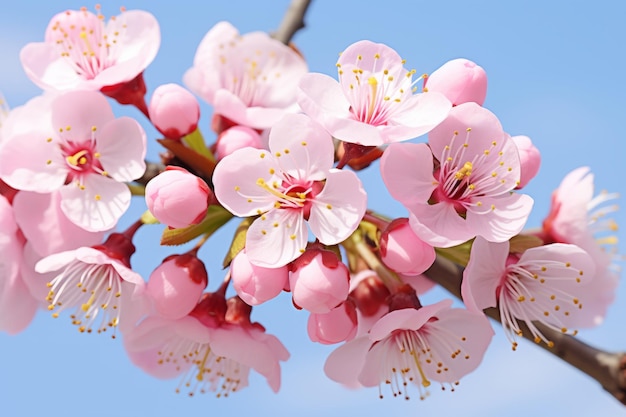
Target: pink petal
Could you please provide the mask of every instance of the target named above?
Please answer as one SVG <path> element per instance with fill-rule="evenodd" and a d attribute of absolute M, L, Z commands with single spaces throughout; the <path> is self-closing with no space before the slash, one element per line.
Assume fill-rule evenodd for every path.
<path fill-rule="evenodd" d="M 221 204 L 228 210 L 237 216 L 244 217 L 258 214 L 272 209 L 277 198 L 271 194 L 257 183 L 258 179 L 263 178 L 266 184 L 271 185 L 274 181 L 281 182 L 282 178 L 278 176 L 279 165 L 275 158 L 268 151 L 250 148 L 242 148 L 225 157 L 217 164 L 213 177 L 215 195 Z"/>
<path fill-rule="evenodd" d="M 452 301 L 451 299 L 445 299 L 434 304 L 424 306 L 419 309 L 408 308 L 392 311 L 380 318 L 371 328 L 369 337 L 372 342 L 379 341 L 389 336 L 395 330 L 401 329 L 417 331 L 431 318 L 436 316 L 442 311 L 450 308 Z"/>
<path fill-rule="evenodd" d="M 496 291 L 501 279 L 505 273 L 505 263 L 509 253 L 509 246 L 508 242 L 500 243 L 491 243 L 479 236 L 474 240 L 471 251 L 469 262 L 463 273 L 463 278 L 461 288 L 462 297 L 465 304 L 469 310 L 480 312 L 484 309 L 490 307 L 496 307 L 497 303 L 496 295 Z"/>
<path fill-rule="evenodd" d="M 389 126 L 382 127 L 386 143 L 405 140 L 420 136 L 430 131 L 447 118 L 451 108 L 451 104 L 443 94 L 433 92 L 416 94 L 407 99 L 402 108 L 402 112 L 396 113 L 388 122 Z"/>
<path fill-rule="evenodd" d="M 129 117 L 122 117 L 109 122 L 96 132 L 97 142 L 97 150 L 100 154 L 99 160 L 107 173 L 115 180 L 121 182 L 131 181 L 142 176 L 145 171 L 146 137 L 144 130 L 137 121 Z M 124 141 L 119 139 L 124 137 Z"/>
<path fill-rule="evenodd" d="M 27 191 L 33 191 L 43 193 L 49 193 L 62 187 L 67 177 L 68 169 L 58 149 L 58 142 L 54 141 L 47 142 L 46 138 L 50 138 L 50 132 L 45 133 L 37 132 L 30 132 L 18 136 L 14 136 L 0 148 L 0 178 L 14 188 Z"/>
<path fill-rule="evenodd" d="M 60 58 L 58 50 L 53 45 L 43 42 L 30 43 L 23 47 L 20 53 L 20 60 L 25 71 L 28 76 L 36 85 L 45 90 L 67 90 L 75 87 L 80 84 L 83 78 L 73 70 L 64 58 Z M 92 89 L 97 89 L 97 86 L 93 86 Z"/>
<path fill-rule="evenodd" d="M 214 94 L 213 105 L 216 113 L 224 116 L 239 124 L 258 129 L 264 129 L 272 127 L 285 113 L 284 109 L 258 107 L 248 107 L 239 97 L 228 90 L 222 88 L 217 90 Z"/>
<path fill-rule="evenodd" d="M 468 222 L 457 213 L 452 204 L 442 203 L 432 205 L 424 204 L 416 204 L 409 207 L 410 213 L 409 219 L 410 225 L 415 233 L 425 242 L 436 247 L 449 247 L 457 245 L 466 241 L 475 236 L 468 226 Z"/>
<path fill-rule="evenodd" d="M 497 198 L 486 198 L 482 200 L 483 207 L 494 207 L 496 208 L 486 213 L 476 213 L 471 207 L 467 212 L 466 223 L 473 234 L 479 235 L 492 242 L 503 242 L 518 234 L 523 228 L 533 207 L 534 201 L 530 196 L 523 194 L 510 194 Z"/>
<path fill-rule="evenodd" d="M 69 221 L 60 209 L 60 194 L 57 192 L 49 194 L 43 194 L 28 192 L 20 192 L 15 197 L 13 202 L 16 220 L 25 236 L 32 245 L 33 249 L 42 257 L 82 246 L 89 246 L 99 243 L 104 236 L 104 232 L 89 232 Z"/>
<path fill-rule="evenodd" d="M 248 229 L 246 237 L 246 252 L 251 263 L 262 267 L 273 268 L 285 265 L 300 256 L 307 246 L 308 230 L 304 221 L 301 210 L 275 209 L 256 219 Z"/>
<path fill-rule="evenodd" d="M 419 144 L 403 143 L 389 145 L 381 158 L 380 169 L 383 180 L 392 197 L 406 206 L 416 204 L 424 204 L 429 200 L 436 187 L 435 179 L 432 174 L 433 170 L 433 160 L 432 153 L 426 144 Z"/>
<path fill-rule="evenodd" d="M 74 140 L 84 140 L 92 136 L 92 127 L 100 128 L 115 118 L 112 109 L 104 95 L 98 92 L 90 91 L 70 91 L 59 96 L 52 102 L 52 126 L 55 130 L 71 128 L 65 135 L 71 136 Z"/>
<path fill-rule="evenodd" d="M 368 337 L 359 337 L 342 345 L 333 351 L 328 357 L 324 366 L 324 371 L 327 376 L 334 381 L 341 383 L 350 387 L 357 387 L 361 386 L 358 377 L 365 363 L 365 359 L 368 351 L 372 344 Z"/>
<path fill-rule="evenodd" d="M 310 181 L 319 181 L 326 178 L 326 173 L 334 165 L 334 147 L 331 136 L 317 123 L 307 116 L 302 114 L 287 114 L 271 128 L 269 135 L 269 148 L 276 155 L 281 154 L 279 161 L 281 170 L 295 178 Z"/>
<path fill-rule="evenodd" d="M 298 103 L 304 112 L 328 129 L 333 120 L 350 117 L 349 109 L 350 105 L 344 94 L 338 81 L 331 77 L 324 74 L 310 73 L 302 77 L 299 84 L 301 92 L 298 96 Z"/>
<path fill-rule="evenodd" d="M 505 134 L 499 121 L 493 113 L 473 102 L 464 103 L 452 108 L 447 118 L 429 133 L 428 137 L 428 141 L 434 155 L 438 157 L 443 153 L 445 146 L 449 146 L 452 139 L 456 131 L 459 137 L 455 139 L 457 146 L 461 146 L 465 140 L 467 134 L 469 135 L 468 146 L 464 151 L 469 155 L 481 155 L 485 149 L 490 149 L 492 140 L 498 141 L 503 140 Z M 467 128 L 471 128 L 471 132 L 467 132 Z"/>
<path fill-rule="evenodd" d="M 314 235 L 323 243 L 329 245 L 336 244 L 346 239 L 356 228 L 363 217 L 367 206 L 367 195 L 358 178 L 352 171 L 348 171 L 332 169 L 328 173 L 325 185 L 321 193 L 317 195 L 311 209 L 308 223 Z"/>
<path fill-rule="evenodd" d="M 95 232 L 108 230 L 114 227 L 119 219 L 126 211 L 130 205 L 131 197 L 130 191 L 125 184 L 97 174 L 92 174 L 85 177 L 82 189 L 74 184 L 69 184 L 61 188 L 60 192 L 62 197 L 61 208 L 69 220 L 88 231 Z"/>
<path fill-rule="evenodd" d="M 280 368 L 279 361 L 288 356 L 288 353 L 281 343 L 276 343 L 277 339 L 274 336 L 263 333 L 262 336 L 258 334 L 251 338 L 251 333 L 261 333 L 255 329 L 245 330 L 238 326 L 223 326 L 215 330 L 214 338 L 211 343 L 211 349 L 218 356 L 223 356 L 233 360 L 251 368 L 263 375 L 274 392 L 278 391 L 280 387 Z M 277 346 L 281 348 L 276 352 Z M 270 342 L 269 339 L 275 339 Z"/>

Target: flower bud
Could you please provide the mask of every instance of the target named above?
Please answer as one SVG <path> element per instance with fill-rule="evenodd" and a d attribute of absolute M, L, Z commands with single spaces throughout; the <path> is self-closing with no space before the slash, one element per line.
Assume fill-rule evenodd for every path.
<path fill-rule="evenodd" d="M 162 85 L 156 88 L 151 98 L 149 109 L 150 118 L 155 127 L 167 138 L 176 140 L 196 130 L 200 115 L 200 109 L 199 104 L 194 95 L 184 88 L 176 84 L 171 83 Z"/>
<path fill-rule="evenodd" d="M 255 130 L 245 126 L 234 126 L 223 131 L 218 137 L 216 145 L 216 153 L 219 160 L 239 149 L 246 147 L 251 147 L 259 149 L 263 147 L 260 134 Z"/>
<path fill-rule="evenodd" d="M 422 241 L 413 231 L 409 225 L 409 218 L 399 218 L 392 221 L 382 233 L 380 240 L 380 252 L 383 263 L 396 272 L 408 275 L 416 275 L 420 274 L 429 268 L 433 263 L 436 256 L 434 248 L 430 245 Z"/>
<path fill-rule="evenodd" d="M 155 310 L 161 316 L 168 319 L 177 319 L 185 316 L 191 312 L 197 304 L 208 282 L 208 276 L 203 262 L 193 254 L 188 253 L 180 255 L 172 255 L 164 259 L 163 263 L 152 272 L 147 285 L 147 293 L 151 296 Z"/>
<path fill-rule="evenodd" d="M 439 92 L 445 95 L 455 106 L 467 102 L 475 102 L 481 106 L 485 100 L 487 89 L 487 78 L 485 70 L 473 62 L 462 58 L 449 61 L 436 70 L 427 78 L 426 87 L 429 92 Z"/>
<path fill-rule="evenodd" d="M 145 199 L 149 210 L 158 221 L 173 228 L 180 228 L 199 223 L 205 216 L 207 211 L 209 198 L 212 193 L 205 182 L 201 179 L 182 168 L 169 165 L 166 170 L 149 181 L 145 189 Z"/>
<path fill-rule="evenodd" d="M 521 173 L 520 184 L 515 188 L 519 189 L 523 188 L 531 179 L 535 177 L 539 170 L 541 161 L 541 156 L 539 151 L 533 144 L 530 138 L 526 136 L 515 136 L 511 138 L 517 147 L 519 153 L 521 166 Z"/>
<path fill-rule="evenodd" d="M 231 279 L 235 290 L 241 299 L 250 305 L 258 305 L 277 296 L 283 289 L 287 285 L 289 277 L 289 271 L 287 266 L 276 268 L 267 268 L 254 265 L 250 263 L 244 249 L 237 254 L 232 261 L 230 267 Z"/>
<path fill-rule="evenodd" d="M 351 301 L 347 301 L 325 314 L 311 313 L 307 324 L 307 331 L 310 339 L 314 342 L 318 342 L 324 344 L 333 344 L 351 340 L 356 335 L 357 327 L 357 317 L 355 305 Z"/>
<path fill-rule="evenodd" d="M 334 252 L 323 249 L 310 249 L 293 262 L 294 269 L 291 274 L 289 280 L 294 306 L 303 308 L 313 313 L 327 313 L 347 299 L 349 288 L 349 272 L 346 266 L 339 260 Z"/>
<path fill-rule="evenodd" d="M 363 316 L 368 317 L 374 316 L 380 311 L 383 306 L 387 306 L 387 300 L 390 295 L 389 290 L 375 272 L 370 270 L 364 270 L 355 275 L 351 279 L 351 284 L 353 288 L 350 295 L 356 306 Z"/>

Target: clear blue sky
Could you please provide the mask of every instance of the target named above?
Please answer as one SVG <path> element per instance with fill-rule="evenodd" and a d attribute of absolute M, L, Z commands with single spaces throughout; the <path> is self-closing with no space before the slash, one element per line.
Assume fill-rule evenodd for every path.
<path fill-rule="evenodd" d="M 626 118 L 624 69 L 626 65 L 626 3 L 614 1 L 509 2 L 499 1 L 405 1 L 369 2 L 314 0 L 306 19 L 307 27 L 294 38 L 313 71 L 335 74 L 336 55 L 354 40 L 367 39 L 392 45 L 418 73 L 431 72 L 451 58 L 470 58 L 485 68 L 490 82 L 485 106 L 497 114 L 508 133 L 529 135 L 542 152 L 543 164 L 538 177 L 525 189 L 537 201 L 528 227 L 538 226 L 548 209 L 550 194 L 569 170 L 587 164 L 596 175 L 596 187 L 626 194 L 622 169 L 626 150 L 623 123 Z M 63 318 L 54 320 L 43 310 L 27 330 L 13 338 L 0 333 L 0 405 L 4 416 L 38 416 L 225 415 L 249 413 L 278 416 L 351 415 L 421 415 L 507 416 L 540 415 L 615 416 L 626 411 L 591 379 L 526 342 L 514 353 L 502 333 L 498 332 L 481 366 L 452 393 L 433 389 L 427 400 L 378 399 L 377 389 L 350 391 L 326 379 L 321 368 L 330 348 L 310 343 L 306 335 L 306 314 L 294 310 L 287 294 L 255 310 L 252 316 L 280 338 L 293 355 L 283 367 L 283 384 L 279 394 L 273 394 L 261 378 L 252 377 L 250 387 L 224 400 L 208 395 L 189 398 L 174 393 L 178 380 L 156 381 L 128 363 L 120 340 L 81 334 Z M 103 11 L 108 17 L 121 7 L 144 8 L 154 14 L 161 24 L 162 42 L 160 53 L 144 75 L 150 92 L 161 83 L 182 82 L 182 74 L 191 65 L 196 47 L 207 30 L 220 20 L 229 20 L 243 32 L 276 28 L 288 4 L 289 0 L 197 2 L 144 2 L 127 0 L 122 3 L 104 2 Z M 59 11 L 91 4 L 75 2 L 24 1 L 5 6 L 0 16 L 0 88 L 11 106 L 19 105 L 40 92 L 21 71 L 17 53 L 28 42 L 41 40 L 49 18 Z M 611 350 L 626 350 L 626 289 L 622 286 L 602 328 L 581 332 L 578 337 Z M 157 248 L 160 226 L 138 232 L 139 250 L 133 259 L 134 267 L 146 277 L 169 251 Z M 374 169 L 363 174 L 372 206 L 395 216 L 407 215 L 399 204 L 390 201 Z M 224 251 L 217 243 L 200 251 L 210 269 L 211 289 L 223 278 L 219 267 Z M 210 108 L 203 105 L 202 131 L 209 134 Z M 145 208 L 139 198 L 124 225 Z M 138 111 L 116 107 L 117 114 L 129 114 L 145 122 Z M 149 155 L 154 159 L 160 150 L 155 142 L 149 144 Z M 623 210 L 615 216 L 620 226 L 626 224 Z M 433 292 L 428 301 L 436 301 L 446 293 Z M 217 235 L 215 240 L 229 239 L 229 232 Z M 146 125 L 149 137 L 158 137 L 155 131 Z M 623 230 L 618 235 L 626 242 Z"/>

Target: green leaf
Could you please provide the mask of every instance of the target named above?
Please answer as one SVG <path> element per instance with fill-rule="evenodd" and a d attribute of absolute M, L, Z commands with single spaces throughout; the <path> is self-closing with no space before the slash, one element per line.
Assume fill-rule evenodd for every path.
<path fill-rule="evenodd" d="M 215 158 L 211 151 L 209 150 L 199 129 L 196 130 L 183 138 L 184 143 L 190 148 L 214 162 L 215 162 Z"/>
<path fill-rule="evenodd" d="M 161 239 L 161 245 L 171 246 L 184 244 L 197 237 L 206 234 L 210 235 L 229 221 L 234 216 L 221 206 L 214 205 L 210 206 L 205 217 L 201 223 L 183 228 L 178 228 L 174 229 L 166 228 L 163 233 Z"/>
<path fill-rule="evenodd" d="M 223 261 L 223 267 L 225 268 L 230 265 L 233 258 L 245 247 L 246 237 L 247 231 L 252 222 L 253 222 L 254 218 L 248 217 L 249 218 L 244 218 L 235 231 L 233 239 L 230 247 Z"/>
<path fill-rule="evenodd" d="M 538 237 L 531 235 L 516 235 L 509 240 L 510 244 L 510 249 L 508 250 L 512 253 L 522 253 L 531 248 L 541 246 L 543 245 L 543 241 Z"/>
<path fill-rule="evenodd" d="M 178 141 L 169 139 L 158 139 L 157 141 L 163 146 L 171 152 L 179 159 L 195 171 L 201 176 L 211 179 L 216 163 L 210 159 Z"/>

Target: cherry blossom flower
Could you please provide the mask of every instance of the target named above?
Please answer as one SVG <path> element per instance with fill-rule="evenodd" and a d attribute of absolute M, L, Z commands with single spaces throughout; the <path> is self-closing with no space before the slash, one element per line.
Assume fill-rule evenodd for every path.
<path fill-rule="evenodd" d="M 617 204 L 613 203 L 618 197 L 617 193 L 602 192 L 594 196 L 594 177 L 588 167 L 580 167 L 567 174 L 557 189 L 553 192 L 550 211 L 543 223 L 542 229 L 537 235 L 547 243 L 557 242 L 574 244 L 585 250 L 594 260 L 596 267 L 596 275 L 594 279 L 594 285 L 586 290 L 586 305 L 595 305 L 585 314 L 586 322 L 581 322 L 580 327 L 593 327 L 602 323 L 608 308 L 614 301 L 619 280 L 618 272 L 620 268 L 617 263 L 620 259 L 617 249 L 617 239 L 615 235 L 619 225 L 609 215 L 618 210 Z"/>
<path fill-rule="evenodd" d="M 263 375 L 272 389 L 276 392 L 280 386 L 280 362 L 288 359 L 290 355 L 276 337 L 265 333 L 261 325 L 224 322 L 215 311 L 208 312 L 214 304 L 205 302 L 212 297 L 206 297 L 191 314 L 176 320 L 170 320 L 158 317 L 148 317 L 125 336 L 125 347 L 132 361 L 143 370 L 154 376 L 161 378 L 171 378 L 182 375 L 182 379 L 177 392 L 184 386 L 192 397 L 196 393 L 216 392 L 217 397 L 225 396 L 245 388 L 248 384 L 249 372 L 253 369 Z"/>
<path fill-rule="evenodd" d="M 444 300 L 435 304 L 419 308 L 405 308 L 392 311 L 380 318 L 372 327 L 368 334 L 349 341 L 331 353 L 327 360 L 324 368 L 327 376 L 340 383 L 352 384 L 355 377 L 362 386 L 379 386 L 381 399 L 383 395 L 381 384 L 387 385 L 394 396 L 402 396 L 409 398 L 409 384 L 416 384 L 422 400 L 427 394 L 427 389 L 434 380 L 442 384 L 455 384 L 464 376 L 475 369 L 480 363 L 493 335 L 492 330 L 485 316 L 463 309 L 451 308 L 452 300 Z"/>
<path fill-rule="evenodd" d="M 334 137 L 343 141 L 369 146 L 375 146 L 415 138 L 429 131 L 445 119 L 451 107 L 450 102 L 441 93 L 423 93 L 413 94 L 417 88 L 416 85 L 423 77 L 413 80 L 414 70 L 404 69 L 404 60 L 391 48 L 385 45 L 363 40 L 352 44 L 342 52 L 337 63 L 339 82 L 324 74 L 313 73 L 305 75 L 300 83 L 301 93 L 298 97 L 298 102 L 303 111 L 325 127 Z"/>
<path fill-rule="evenodd" d="M 160 45 L 160 32 L 158 24 L 154 16 L 147 12 L 138 10 L 127 11 L 123 9 L 120 15 L 112 17 L 106 24 L 99 10 L 97 15 L 83 8 L 79 11 L 69 10 L 59 13 L 52 18 L 46 30 L 44 42 L 30 43 L 21 50 L 20 57 L 25 72 L 32 81 L 44 90 L 95 90 L 129 81 L 140 75 L 155 57 Z"/>
<path fill-rule="evenodd" d="M 30 293 L 27 285 L 23 280 L 21 268 L 23 249 L 25 244 L 24 239 L 19 237 L 19 230 L 14 215 L 14 210 L 5 197 L 0 194 L 0 230 L 2 230 L 0 238 L 0 330 L 12 334 L 17 334 L 26 328 L 32 320 L 40 304 Z"/>
<path fill-rule="evenodd" d="M 237 29 L 225 21 L 216 24 L 205 36 L 198 47 L 192 67 L 185 74 L 183 79 L 188 88 L 214 107 L 215 113 L 225 117 L 238 124 L 259 129 L 270 128 L 288 111 L 295 105 L 298 81 L 307 71 L 307 65 L 301 56 L 291 48 L 272 38 L 267 33 L 257 32 L 240 35 Z"/>
<path fill-rule="evenodd" d="M 390 194 L 410 211 L 410 226 L 420 238 L 433 246 L 444 247 L 454 246 L 479 235 L 490 241 L 504 242 L 521 231 L 532 208 L 533 200 L 527 195 L 510 193 L 518 185 L 520 177 L 520 163 L 517 149 L 503 129 L 494 114 L 472 102 L 453 107 L 449 117 L 429 134 L 428 145 L 404 143 L 389 145 L 381 160 L 381 174 Z M 437 162 L 436 166 L 433 160 L 433 154 Z"/>
<path fill-rule="evenodd" d="M 222 159 L 217 165 L 213 177 L 216 197 L 225 208 L 237 216 L 244 217 L 258 215 L 247 231 L 246 240 L 246 253 L 251 263 L 265 267 L 279 267 L 292 261 L 305 251 L 308 237 L 307 223 L 313 233 L 323 244 L 332 245 L 343 241 L 356 229 L 365 211 L 367 197 L 359 179 L 353 172 L 333 169 L 333 145 L 330 135 L 320 126 L 304 115 L 286 115 L 270 132 L 269 151 L 250 148 L 240 149 Z"/>
<path fill-rule="evenodd" d="M 145 283 L 142 277 L 130 268 L 130 257 L 135 250 L 130 238 L 120 233 L 112 233 L 104 244 L 91 247 L 84 247 L 47 256 L 38 262 L 35 267 L 37 272 L 44 273 L 56 271 L 56 276 L 48 283 L 49 291 L 47 298 L 50 311 L 54 310 L 53 317 L 57 318 L 61 312 L 67 309 L 75 309 L 70 317 L 80 332 L 91 332 L 95 328 L 99 334 L 111 327 L 114 331 L 119 325 L 122 331 L 133 326 L 145 308 L 143 297 Z"/>
<path fill-rule="evenodd" d="M 595 272 L 595 266 L 590 256 L 578 246 L 558 243 L 528 249 L 517 259 L 509 259 L 509 242 L 491 243 L 478 236 L 473 243 L 469 262 L 463 273 L 462 290 L 463 300 L 470 310 L 480 311 L 489 307 L 498 307 L 505 332 L 515 349 L 517 345 L 515 337 L 523 335 L 517 320 L 524 321 L 537 343 L 544 342 L 549 346 L 553 346 L 553 341 L 549 340 L 533 322 L 538 322 L 559 332 L 577 334 L 572 328 L 578 326 L 591 311 L 587 311 L 586 296 Z"/>
<path fill-rule="evenodd" d="M 59 190 L 62 198 L 61 209 L 68 219 L 88 231 L 99 231 L 111 229 L 129 206 L 131 195 L 127 186 L 123 183 L 140 177 L 145 170 L 146 137 L 143 130 L 136 120 L 128 117 L 115 119 L 111 108 L 104 96 L 99 93 L 87 91 L 74 91 L 58 96 L 50 103 L 52 126 L 35 126 L 35 130 L 11 136 L 0 149 L 0 178 L 14 188 L 41 193 L 49 193 Z"/>

